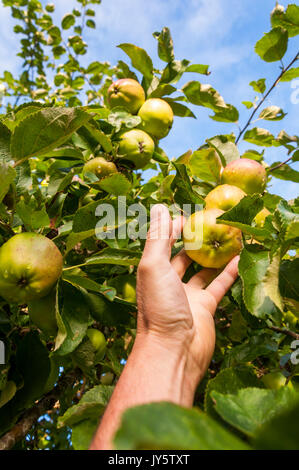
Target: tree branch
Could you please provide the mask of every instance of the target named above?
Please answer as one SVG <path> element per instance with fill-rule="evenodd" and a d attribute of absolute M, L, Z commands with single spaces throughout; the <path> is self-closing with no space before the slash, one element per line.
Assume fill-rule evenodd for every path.
<path fill-rule="evenodd" d="M 18 422 L 13 428 L 0 438 L 0 450 L 10 450 L 20 441 L 25 437 L 40 416 L 41 416 L 53 407 L 67 387 L 74 384 L 78 377 L 78 370 L 75 370 L 61 377 L 54 389 L 47 394 L 35 405 L 30 409 L 26 411 Z"/>
<path fill-rule="evenodd" d="M 282 162 L 277 165 L 273 167 L 268 169 L 269 172 L 271 172 L 281 167 L 286 164 L 291 160 L 292 160 L 293 156 L 292 154 L 292 156 L 288 158 L 288 159 L 283 162 Z"/>
<path fill-rule="evenodd" d="M 274 88 L 275 88 L 281 79 L 284 74 L 289 70 L 294 63 L 295 63 L 297 59 L 298 61 L 299 51 L 294 58 L 289 64 L 286 68 L 284 68 L 278 77 L 268 91 L 263 97 L 262 99 L 256 108 L 255 108 L 243 129 L 240 131 L 238 136 L 236 140 L 236 144 L 237 144 L 243 134 L 249 126 L 250 125 L 253 118 L 258 110 L 262 105 L 265 101 Z"/>
<path fill-rule="evenodd" d="M 271 326 L 270 329 L 276 332 L 278 332 L 284 334 L 293 338 L 299 340 L 299 334 L 296 333 L 292 331 L 285 329 L 274 326 Z"/>

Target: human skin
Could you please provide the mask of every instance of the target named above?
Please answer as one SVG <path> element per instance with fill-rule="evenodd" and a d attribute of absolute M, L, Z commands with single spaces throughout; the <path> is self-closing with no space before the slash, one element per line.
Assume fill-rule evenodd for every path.
<path fill-rule="evenodd" d="M 171 260 L 171 247 L 180 235 L 184 224 L 184 218 L 180 217 L 172 221 L 166 207 L 159 204 L 152 208 L 150 226 L 144 251 L 138 270 L 137 284 L 138 321 L 136 339 L 131 353 L 119 380 L 91 445 L 90 450 L 113 449 L 113 437 L 120 424 L 122 413 L 129 407 L 152 402 L 167 401 L 187 407 L 192 406 L 197 385 L 206 373 L 214 351 L 215 343 L 215 327 L 213 318 L 218 304 L 236 279 L 238 274 L 238 257 L 234 258 L 221 273 L 214 269 L 205 269 L 196 274 L 186 284 L 181 281 L 191 261 L 183 250 Z"/>

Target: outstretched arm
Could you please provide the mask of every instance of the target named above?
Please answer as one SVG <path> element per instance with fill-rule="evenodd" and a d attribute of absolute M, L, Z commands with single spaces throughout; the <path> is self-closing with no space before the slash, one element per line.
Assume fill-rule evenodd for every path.
<path fill-rule="evenodd" d="M 115 389 L 90 449 L 112 449 L 112 438 L 120 423 L 122 413 L 129 407 L 156 401 L 169 401 L 188 407 L 192 405 L 196 388 L 209 366 L 215 348 L 215 330 L 213 317 L 217 306 L 237 277 L 238 257 L 234 258 L 218 276 L 215 269 L 206 269 L 193 276 L 187 284 L 182 283 L 182 279 L 191 261 L 183 250 L 171 260 L 171 247 L 180 234 L 184 223 L 183 216 L 172 221 L 167 208 L 162 205 L 155 205 L 151 212 L 151 221 L 143 256 L 139 265 L 137 279 L 138 322 L 136 339 L 131 353 Z"/>

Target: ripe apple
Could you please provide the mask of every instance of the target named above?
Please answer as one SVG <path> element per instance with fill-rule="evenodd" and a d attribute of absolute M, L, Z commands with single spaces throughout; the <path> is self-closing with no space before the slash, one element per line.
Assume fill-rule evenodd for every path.
<path fill-rule="evenodd" d="M 183 239 L 187 255 L 202 266 L 210 268 L 221 268 L 227 264 L 233 257 L 239 253 L 242 247 L 242 235 L 239 229 L 226 225 L 216 223 L 216 218 L 225 212 L 219 209 L 208 209 L 202 211 L 196 212 L 190 216 L 185 225 L 183 231 Z"/>
<path fill-rule="evenodd" d="M 264 208 L 255 216 L 254 221 L 255 222 L 257 227 L 261 228 L 264 226 L 266 217 L 269 215 L 270 215 L 270 211 L 268 209 Z"/>
<path fill-rule="evenodd" d="M 228 185 L 229 184 L 224 184 L 216 187 L 207 195 L 205 199 L 206 205 L 206 209 L 218 208 L 224 211 L 230 210 L 233 207 L 239 203 L 242 198 L 247 195 L 241 189 L 236 186 Z"/>
<path fill-rule="evenodd" d="M 106 340 L 104 334 L 100 331 L 96 329 L 92 328 L 89 328 L 86 333 L 90 341 L 91 342 L 95 352 L 99 355 L 104 355 L 104 353 L 106 349 Z"/>
<path fill-rule="evenodd" d="M 120 138 L 119 149 L 118 153 L 121 157 L 134 163 L 136 169 L 140 169 L 147 165 L 152 157 L 154 150 L 155 146 L 154 142 L 150 136 L 146 132 L 137 129 L 133 129 L 122 134 Z"/>
<path fill-rule="evenodd" d="M 32 300 L 44 297 L 49 293 L 61 274 L 63 262 L 62 255 L 56 246 L 53 241 L 39 234 L 26 232 L 14 236 L 3 245 L 0 249 L 0 295 L 10 302 L 16 302 L 20 304 L 27 303 Z"/>
<path fill-rule="evenodd" d="M 147 99 L 139 110 L 138 115 L 142 120 L 141 125 L 140 124 L 141 129 L 150 134 L 150 135 L 159 139 L 163 138 L 167 136 L 173 124 L 174 115 L 172 109 L 168 103 L 164 100 L 157 98 Z"/>
<path fill-rule="evenodd" d="M 222 184 L 228 184 L 236 186 L 240 188 L 247 194 L 262 193 L 265 189 L 267 178 L 266 170 L 261 164 L 254 160 L 244 158 L 240 158 L 229 163 L 223 170 L 221 177 Z"/>
<path fill-rule="evenodd" d="M 109 282 L 109 286 L 115 287 L 119 295 L 125 300 L 132 303 L 136 303 L 136 280 L 135 276 L 131 275 L 121 275 Z"/>
<path fill-rule="evenodd" d="M 55 336 L 57 331 L 56 312 L 55 313 L 56 301 L 56 293 L 54 289 L 48 295 L 40 299 L 32 300 L 28 305 L 28 313 L 31 320 L 38 328 L 46 333 L 50 336 Z"/>
<path fill-rule="evenodd" d="M 92 173 L 94 174 L 100 179 L 104 177 L 108 176 L 114 173 L 117 173 L 117 169 L 116 165 L 112 162 L 108 162 L 105 158 L 101 157 L 95 157 L 85 163 L 83 169 L 83 176 L 87 173 Z"/>
<path fill-rule="evenodd" d="M 145 93 L 141 85 L 134 79 L 127 78 L 118 80 L 110 85 L 108 89 L 108 102 L 111 109 L 118 107 L 124 107 L 128 112 L 132 114 L 136 114 L 142 105 L 145 101 Z"/>

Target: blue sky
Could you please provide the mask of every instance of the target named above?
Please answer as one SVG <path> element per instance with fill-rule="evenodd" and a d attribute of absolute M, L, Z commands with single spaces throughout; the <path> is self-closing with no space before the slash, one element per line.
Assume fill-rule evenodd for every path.
<path fill-rule="evenodd" d="M 275 4 L 275 0 L 125 0 L 102 0 L 102 4 L 95 7 L 97 14 L 97 30 L 88 30 L 87 41 L 90 45 L 88 53 L 84 60 L 89 62 L 94 60 L 109 61 L 114 65 L 119 59 L 126 60 L 126 55 L 115 46 L 123 42 L 133 43 L 146 49 L 159 66 L 159 61 L 156 54 L 156 40 L 152 37 L 152 32 L 161 30 L 163 26 L 168 26 L 171 30 L 174 41 L 176 58 L 181 59 L 185 58 L 195 63 L 209 64 L 212 73 L 208 77 L 189 73 L 179 85 L 193 79 L 199 80 L 203 83 L 209 83 L 218 90 L 227 102 L 236 106 L 240 112 L 240 125 L 244 125 L 250 113 L 240 102 L 245 100 L 252 101 L 256 94 L 249 85 L 250 81 L 265 78 L 268 85 L 272 84 L 279 72 L 279 64 L 275 63 L 271 64 L 263 62 L 254 52 L 254 45 L 270 27 L 270 13 Z M 222 133 L 239 132 L 236 124 L 217 123 L 208 118 L 212 111 L 199 107 L 192 107 L 198 119 L 176 118 L 172 132 L 160 143 L 170 157 L 177 157 L 190 148 L 194 150 L 204 143 L 206 138 Z M 267 128 L 275 135 L 283 128 L 290 134 L 298 134 L 299 95 L 289 82 L 280 84 L 270 96 L 265 106 L 278 105 L 288 114 L 284 120 L 276 122 L 260 121 L 254 125 Z M 13 22 L 10 18 L 9 9 L 0 6 L 0 16 L 1 20 L 0 39 L 2 46 L 0 50 L 0 68 L 18 72 L 21 63 L 15 56 L 18 45 L 12 30 Z M 281 195 L 288 199 L 294 198 L 298 193 L 298 184 L 273 179 L 270 191 Z M 57 18 L 70 11 L 76 2 L 72 0 L 54 0 Z M 275 161 L 286 159 L 285 150 L 278 148 L 265 150 L 265 159 L 269 164 Z M 291 38 L 288 52 L 283 60 L 286 65 L 295 55 L 298 48 L 298 38 Z M 240 145 L 241 151 L 255 146 L 242 141 Z M 299 80 L 292 83 L 299 91 Z M 280 1 L 285 7 L 289 2 Z M 292 95 L 298 98 L 291 101 Z"/>

